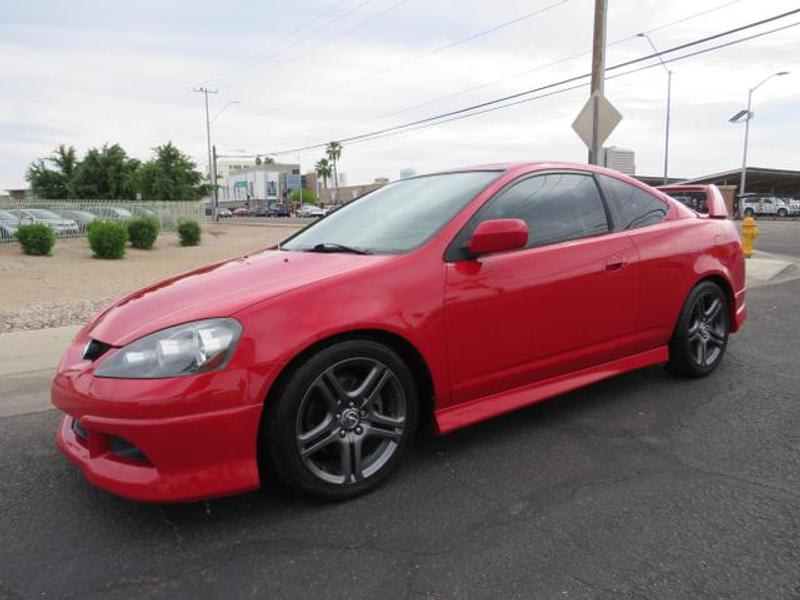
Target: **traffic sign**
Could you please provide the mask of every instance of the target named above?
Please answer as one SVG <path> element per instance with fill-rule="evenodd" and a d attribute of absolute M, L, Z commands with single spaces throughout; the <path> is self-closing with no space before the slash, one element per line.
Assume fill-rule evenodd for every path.
<path fill-rule="evenodd" d="M 597 97 L 597 116 L 598 120 L 597 133 L 598 138 L 597 142 L 598 148 L 601 146 L 621 120 L 622 116 L 604 95 L 596 91 L 589 99 L 584 106 L 571 126 L 584 142 L 588 148 L 592 149 L 592 142 L 594 119 L 594 110 L 593 106 L 595 97 Z"/>

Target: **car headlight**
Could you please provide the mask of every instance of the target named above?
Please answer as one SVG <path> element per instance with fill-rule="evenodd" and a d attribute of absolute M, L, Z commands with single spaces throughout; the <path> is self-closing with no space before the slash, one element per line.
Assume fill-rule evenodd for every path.
<path fill-rule="evenodd" d="M 174 377 L 202 373 L 222 369 L 232 355 L 243 329 L 237 320 L 226 318 L 218 318 L 193 322 L 165 329 L 139 339 L 121 349 L 102 364 L 94 373 L 99 377 L 141 379 Z"/>

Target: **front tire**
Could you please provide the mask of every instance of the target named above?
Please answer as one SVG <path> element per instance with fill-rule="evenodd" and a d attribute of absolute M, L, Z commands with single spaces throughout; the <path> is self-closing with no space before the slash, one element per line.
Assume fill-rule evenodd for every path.
<path fill-rule="evenodd" d="M 697 285 L 688 296 L 681 313 L 670 343 L 670 357 L 667 367 L 670 372 L 683 377 L 704 377 L 717 368 L 726 351 L 730 326 L 730 315 L 727 296 L 718 284 L 710 281 L 704 281 Z"/>
<path fill-rule="evenodd" d="M 777 211 L 777 213 L 778 217 L 783 218 L 787 217 L 788 216 L 788 212 L 786 209 L 782 208 Z"/>
<path fill-rule="evenodd" d="M 413 377 L 407 365 L 391 348 L 370 340 L 348 340 L 325 347 L 288 373 L 269 398 L 261 443 L 266 451 L 267 464 L 284 483 L 298 491 L 326 500 L 344 500 L 367 492 L 385 480 L 394 470 L 413 439 L 416 427 L 418 410 L 418 394 Z"/>
<path fill-rule="evenodd" d="M 755 214 L 753 209 L 751 208 L 746 208 L 744 211 L 744 216 L 747 217 L 753 217 L 754 215 Z"/>

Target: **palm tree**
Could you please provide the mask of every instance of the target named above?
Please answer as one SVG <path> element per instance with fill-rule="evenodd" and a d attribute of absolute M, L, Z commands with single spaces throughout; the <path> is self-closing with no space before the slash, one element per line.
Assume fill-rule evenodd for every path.
<path fill-rule="evenodd" d="M 333 162 L 333 169 L 334 189 L 338 189 L 338 176 L 337 163 L 341 156 L 342 148 L 341 144 L 335 140 L 328 143 L 326 150 L 327 158 Z"/>
<path fill-rule="evenodd" d="M 328 180 L 332 173 L 331 166 L 327 158 L 321 158 L 315 165 L 315 169 L 317 176 L 322 178 L 324 188 L 327 188 L 327 184 Z"/>

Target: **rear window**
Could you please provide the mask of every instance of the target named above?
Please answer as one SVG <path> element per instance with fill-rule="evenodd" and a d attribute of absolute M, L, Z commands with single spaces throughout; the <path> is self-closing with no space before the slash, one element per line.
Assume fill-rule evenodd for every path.
<path fill-rule="evenodd" d="M 613 210 L 619 229 L 626 230 L 640 228 L 661 222 L 666 216 L 669 208 L 665 202 L 653 195 L 637 187 L 616 178 L 604 175 L 599 175 L 599 179 Z"/>

